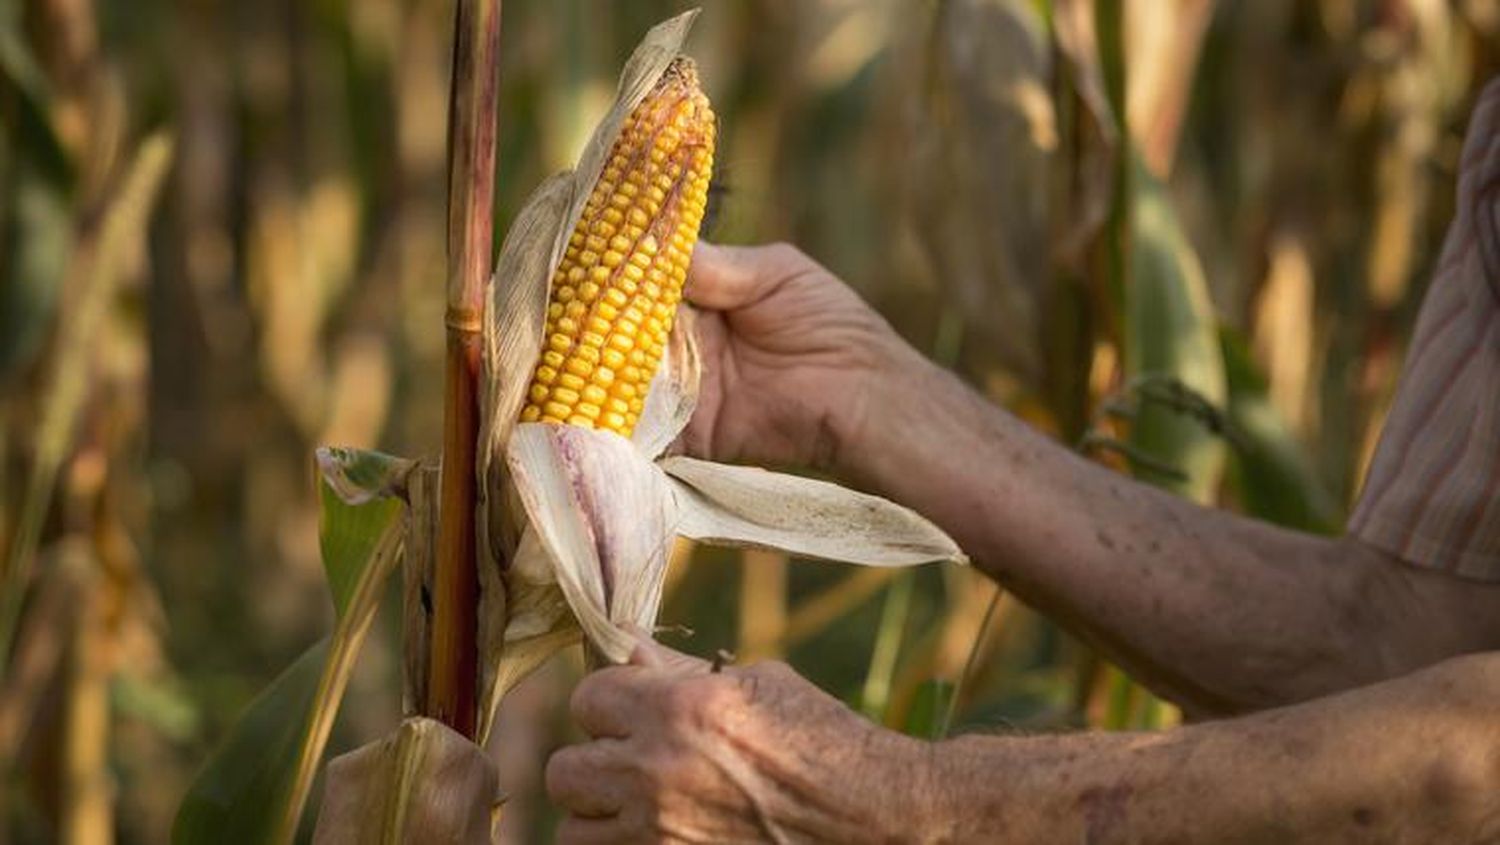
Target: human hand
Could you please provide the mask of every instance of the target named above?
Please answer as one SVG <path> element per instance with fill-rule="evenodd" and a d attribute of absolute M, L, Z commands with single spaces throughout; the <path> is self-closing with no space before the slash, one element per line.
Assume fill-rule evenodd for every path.
<path fill-rule="evenodd" d="M 711 671 L 709 664 L 642 638 L 630 664 L 596 671 L 581 682 L 571 698 L 571 714 L 592 741 L 558 750 L 547 763 L 546 788 L 553 801 L 569 813 L 556 834 L 558 843 L 630 842 L 885 841 L 910 838 L 897 832 L 915 823 L 915 810 L 925 805 L 924 743 L 875 727 L 779 662 Z"/>
<path fill-rule="evenodd" d="M 699 404 L 683 438 L 690 454 L 721 460 L 841 469 L 865 431 L 867 419 L 877 406 L 872 394 L 894 370 L 920 361 L 920 357 L 896 335 L 887 322 L 826 269 L 789 244 L 734 248 L 699 242 L 689 272 L 686 296 L 703 310 L 697 322 L 704 364 Z"/>

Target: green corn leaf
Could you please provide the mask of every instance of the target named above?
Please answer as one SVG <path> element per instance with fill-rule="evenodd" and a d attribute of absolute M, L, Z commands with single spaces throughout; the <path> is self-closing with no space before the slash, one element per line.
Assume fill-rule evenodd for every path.
<path fill-rule="evenodd" d="M 336 472 L 345 463 L 364 469 L 399 466 L 399 458 L 342 450 L 335 460 L 320 452 L 323 469 L 320 544 L 338 616 L 334 634 L 305 654 L 252 703 L 202 769 L 182 803 L 173 830 L 173 844 L 290 842 L 294 837 L 352 668 L 379 604 L 385 582 L 399 560 L 404 528 L 399 499 L 390 498 L 398 488 L 389 484 L 390 474 L 354 475 L 378 482 L 364 504 L 353 505 L 334 488 L 348 478 Z"/>
<path fill-rule="evenodd" d="M 1286 527 L 1327 534 L 1338 532 L 1343 520 L 1333 497 L 1317 476 L 1309 457 L 1269 401 L 1265 379 L 1257 368 L 1242 336 L 1226 327 L 1220 334 L 1229 387 L 1229 418 L 1236 432 L 1227 481 L 1247 513 Z"/>
<path fill-rule="evenodd" d="M 917 688 L 903 728 L 905 734 L 922 739 L 935 740 L 944 738 L 948 728 L 948 714 L 955 691 L 955 686 L 951 681 L 935 678 L 924 682 Z"/>
<path fill-rule="evenodd" d="M 1138 465 L 1140 477 L 1204 504 L 1212 500 L 1223 473 L 1226 445 L 1207 414 L 1193 412 L 1190 406 L 1196 403 L 1209 410 L 1223 407 L 1227 395 L 1224 364 L 1217 333 L 1217 325 L 1200 262 L 1181 229 L 1163 185 L 1137 162 L 1130 173 L 1128 281 L 1124 287 L 1123 359 L 1128 380 L 1135 385 L 1170 385 L 1191 402 L 1142 401 L 1131 429 L 1130 447 L 1177 471 L 1171 475 Z"/>
<path fill-rule="evenodd" d="M 34 361 L 53 322 L 73 239 L 72 222 L 64 192 L 41 176 L 24 159 L 8 162 L 13 173 L 4 174 L 7 207 L 0 214 L 0 259 L 3 276 L 0 280 L 0 384 L 8 384 Z"/>
<path fill-rule="evenodd" d="M 253 701 L 218 748 L 211 754 L 181 803 L 172 831 L 172 843 L 257 843 L 273 841 L 290 795 L 292 769 L 306 733 L 307 718 L 316 701 L 319 681 L 330 648 L 327 638 L 305 652 Z"/>
<path fill-rule="evenodd" d="M 342 616 L 383 531 L 400 513 L 402 502 L 397 496 L 404 495 L 406 475 L 413 465 L 412 461 L 372 451 L 325 447 L 318 450 L 317 459 L 321 473 L 320 496 L 320 551 L 336 611 Z"/>

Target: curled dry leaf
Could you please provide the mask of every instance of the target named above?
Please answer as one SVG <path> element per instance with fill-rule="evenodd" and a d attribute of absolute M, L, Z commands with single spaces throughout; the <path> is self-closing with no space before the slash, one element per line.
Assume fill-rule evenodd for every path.
<path fill-rule="evenodd" d="M 494 811 L 499 797 L 497 768 L 483 749 L 436 720 L 413 718 L 405 720 L 392 734 L 333 759 L 327 767 L 325 793 L 313 840 L 318 845 L 377 842 L 430 843 L 462 843 L 470 845 L 493 842 Z"/>
<path fill-rule="evenodd" d="M 367 450 L 338 447 L 319 447 L 316 451 L 316 460 L 321 476 L 337 496 L 347 505 L 359 506 L 380 498 L 389 497 L 406 498 L 408 477 L 417 461 Z"/>

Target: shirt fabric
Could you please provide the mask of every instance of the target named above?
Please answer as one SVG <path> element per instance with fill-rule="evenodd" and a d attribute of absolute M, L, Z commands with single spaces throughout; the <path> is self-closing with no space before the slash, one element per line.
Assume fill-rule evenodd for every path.
<path fill-rule="evenodd" d="M 1410 563 L 1480 580 L 1500 580 L 1500 81 L 1487 84 L 1472 115 L 1460 165 L 1456 216 L 1448 231 L 1433 278 L 1421 309 L 1395 399 L 1384 428 L 1361 496 L 1349 523 L 1349 533 Z"/>

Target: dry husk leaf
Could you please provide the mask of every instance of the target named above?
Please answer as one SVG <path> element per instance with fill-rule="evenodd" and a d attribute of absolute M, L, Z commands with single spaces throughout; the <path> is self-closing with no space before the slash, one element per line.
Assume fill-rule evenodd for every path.
<path fill-rule="evenodd" d="M 635 642 L 624 628 L 629 624 L 648 629 L 655 622 L 663 577 L 676 524 L 675 501 L 664 474 L 629 441 L 614 434 L 569 426 L 528 423 L 517 426 L 509 446 L 510 466 L 531 524 L 552 562 L 559 585 L 590 640 L 609 658 L 623 663 Z"/>
<path fill-rule="evenodd" d="M 661 455 L 687 425 L 697 404 L 702 364 L 697 344 L 694 311 L 684 304 L 679 309 L 676 322 L 670 335 L 662 363 L 648 391 L 641 418 L 631 438 L 640 453 L 653 459 Z"/>
<path fill-rule="evenodd" d="M 436 720 L 410 717 L 387 737 L 335 758 L 327 766 L 325 792 L 313 840 L 318 845 L 397 842 L 418 845 L 429 843 L 476 845 L 493 842 L 493 822 L 499 796 L 498 770 L 483 749 Z"/>
<path fill-rule="evenodd" d="M 897 567 L 940 561 L 964 563 L 968 561 L 950 537 L 913 511 L 882 498 L 852 491 L 828 482 L 747 467 L 725 465 L 684 457 L 671 457 L 660 465 L 678 483 L 674 486 L 682 518 L 677 527 L 677 534 L 711 544 L 764 548 L 810 558 L 884 567 Z"/>

